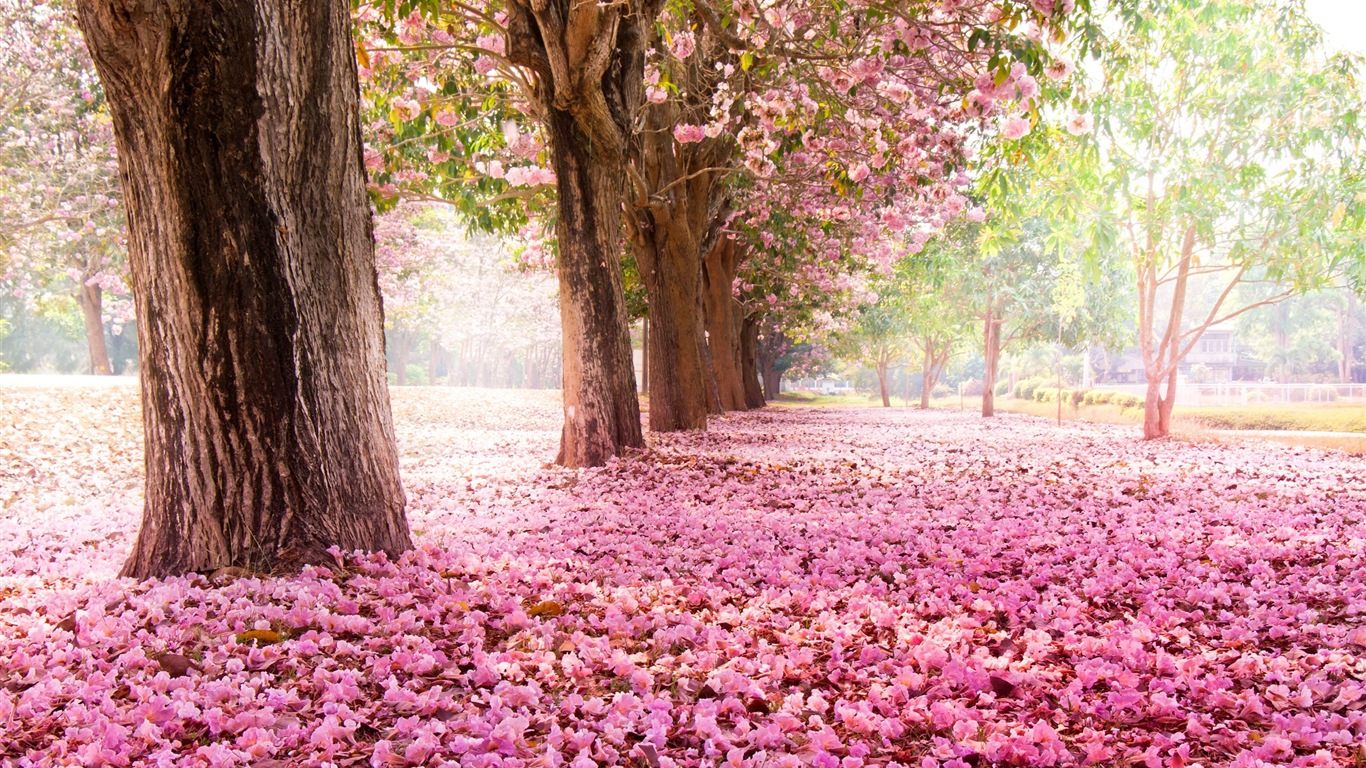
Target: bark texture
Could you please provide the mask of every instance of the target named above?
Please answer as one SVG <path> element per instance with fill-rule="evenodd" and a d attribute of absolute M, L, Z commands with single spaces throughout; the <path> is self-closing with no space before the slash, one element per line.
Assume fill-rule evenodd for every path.
<path fill-rule="evenodd" d="M 556 228 L 563 337 L 563 389 L 565 420 L 557 463 L 573 467 L 599 465 L 630 448 L 643 446 L 621 266 L 621 211 L 627 155 L 627 140 L 644 97 L 644 27 L 658 14 L 659 0 L 637 8 L 621 4 L 596 4 L 562 0 L 512 0 L 507 4 L 508 59 L 534 73 L 533 107 L 546 127 L 558 184 L 558 213 Z"/>
<path fill-rule="evenodd" d="M 708 251 L 704 263 L 704 288 L 705 326 L 721 409 L 728 411 L 747 410 L 750 406 L 746 400 L 741 361 L 740 325 L 737 318 L 739 306 L 733 294 L 733 284 L 740 259 L 740 251 L 734 240 L 720 236 Z"/>
<path fill-rule="evenodd" d="M 82 283 L 77 296 L 79 305 L 82 310 L 85 331 L 90 359 L 90 373 L 96 375 L 111 375 L 112 369 L 104 331 L 102 309 L 102 289 L 97 285 Z"/>
<path fill-rule="evenodd" d="M 703 325 L 703 240 L 715 203 L 716 174 L 710 171 L 729 144 L 717 141 L 679 146 L 670 129 L 679 120 L 673 104 L 645 106 L 644 129 L 634 134 L 630 145 L 632 187 L 628 203 L 628 231 L 646 293 L 651 324 L 651 367 L 656 374 L 650 381 L 649 427 L 655 432 L 706 429 L 708 410 L 720 410 Z"/>
<path fill-rule="evenodd" d="M 757 355 L 758 366 L 763 388 L 763 398 L 767 401 L 776 400 L 780 393 L 780 384 L 783 370 L 779 368 L 779 361 L 787 350 L 787 342 L 781 331 L 771 330 L 762 339 L 758 340 Z"/>
<path fill-rule="evenodd" d="M 361 164 L 357 82 L 348 6 L 338 0 L 270 1 L 79 0 L 79 20 L 111 104 L 130 229 L 130 268 L 137 313 L 146 446 L 146 486 L 143 525 L 123 575 L 146 578 L 233 565 L 270 572 L 330 560 L 330 546 L 400 553 L 410 547 L 385 378 L 381 303 L 375 272 L 371 216 Z"/>
<path fill-rule="evenodd" d="M 751 313 L 745 316 L 741 323 L 740 340 L 740 367 L 746 405 L 751 409 L 762 408 L 766 404 L 760 384 L 757 362 L 760 326 L 760 315 Z"/>

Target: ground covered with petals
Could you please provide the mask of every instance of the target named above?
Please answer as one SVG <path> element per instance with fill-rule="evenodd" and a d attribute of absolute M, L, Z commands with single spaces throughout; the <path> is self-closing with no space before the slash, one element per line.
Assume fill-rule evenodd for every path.
<path fill-rule="evenodd" d="M 1354 765 L 1366 735 L 1366 477 L 1359 458 L 1258 445 L 1140 444 L 1131 428 L 1055 426 L 1020 416 L 987 421 L 954 412 L 776 409 L 725 417 L 708 434 L 654 437 L 649 452 L 594 471 L 553 469 L 559 407 L 551 395 L 432 389 L 396 390 L 395 411 L 417 550 L 397 562 L 348 554 L 289 579 L 228 572 L 141 583 L 114 579 L 140 517 L 140 435 L 135 388 L 10 388 L 0 389 L 0 764 L 8 765 L 369 766 L 818 766 L 1148 765 L 1155 766 Z"/>

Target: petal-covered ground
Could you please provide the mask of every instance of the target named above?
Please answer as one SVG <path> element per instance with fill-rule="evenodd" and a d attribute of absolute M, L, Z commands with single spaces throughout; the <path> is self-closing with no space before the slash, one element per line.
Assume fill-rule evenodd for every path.
<path fill-rule="evenodd" d="M 552 395 L 440 389 L 395 390 L 395 411 L 417 550 L 398 562 L 348 555 L 289 579 L 227 573 L 142 583 L 114 579 L 140 517 L 140 435 L 135 388 L 8 388 L 0 390 L 0 744 L 3 765 L 688 766 L 1238 765 L 1348 766 L 1362 762 L 1366 728 L 1366 476 L 1360 458 L 1258 445 L 1140 444 L 1132 430 L 942 412 L 772 409 L 719 419 L 710 434 L 654 437 L 650 453 L 592 471 L 549 469 L 558 434 L 558 404 Z"/>

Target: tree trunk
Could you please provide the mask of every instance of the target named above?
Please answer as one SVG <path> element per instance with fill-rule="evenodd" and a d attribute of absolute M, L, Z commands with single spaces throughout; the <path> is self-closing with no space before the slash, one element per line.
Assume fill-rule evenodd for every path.
<path fill-rule="evenodd" d="M 924 354 L 922 364 L 922 387 L 919 408 L 923 410 L 929 409 L 932 389 L 935 385 L 934 363 L 931 344 L 927 341 L 924 346 Z"/>
<path fill-rule="evenodd" d="M 90 373 L 94 375 L 111 375 L 112 369 L 105 339 L 102 312 L 102 289 L 97 285 L 82 283 L 79 288 L 77 298 L 82 311 L 90 360 Z"/>
<path fill-rule="evenodd" d="M 395 344 L 395 360 L 394 364 L 397 386 L 407 386 L 407 371 L 412 349 L 416 339 L 415 332 L 396 327 L 393 333 Z"/>
<path fill-rule="evenodd" d="M 1167 432 L 1163 430 L 1161 415 L 1162 408 L 1161 379 L 1148 378 L 1145 396 L 1143 432 L 1145 440 L 1150 440 L 1165 436 Z"/>
<path fill-rule="evenodd" d="M 428 385 L 436 385 L 438 377 L 438 372 L 441 353 L 441 346 L 439 338 L 435 337 L 429 341 L 428 372 L 427 381 Z"/>
<path fill-rule="evenodd" d="M 888 363 L 884 360 L 879 360 L 875 366 L 876 373 L 879 383 L 880 393 L 883 407 L 891 407 L 890 401 L 887 379 L 887 373 Z"/>
<path fill-rule="evenodd" d="M 984 355 L 985 359 L 984 384 L 982 398 L 982 417 L 994 417 L 995 382 L 998 375 L 999 360 L 1002 347 L 1000 333 L 1002 320 L 994 316 L 994 307 L 989 306 L 984 319 Z"/>
<path fill-rule="evenodd" d="M 721 236 L 704 261 L 704 291 L 706 330 L 722 409 L 731 411 L 747 409 L 742 375 L 740 343 L 735 313 L 737 303 L 732 293 L 739 251 L 733 240 Z"/>
<path fill-rule="evenodd" d="M 752 409 L 764 407 L 765 403 L 763 392 L 760 386 L 757 361 L 760 320 L 758 314 L 748 314 L 742 319 L 740 337 L 740 370 L 746 406 Z"/>
<path fill-rule="evenodd" d="M 146 455 L 145 507 L 141 531 L 122 574 L 140 578 L 235 566 L 268 572 L 333 561 L 328 548 L 380 550 L 394 556 L 411 547 L 385 380 L 381 301 L 376 277 L 371 215 L 362 166 L 357 84 L 349 7 L 340 1 L 182 3 L 79 0 L 79 20 L 111 105 L 130 232 L 130 269 L 137 314 Z"/>
<path fill-rule="evenodd" d="M 598 466 L 627 449 L 644 446 L 621 271 L 621 179 L 613 166 L 594 156 L 592 140 L 570 113 L 551 108 L 548 130 L 558 182 L 558 213 L 556 228 L 563 337 L 562 370 L 565 420 L 557 463 L 571 467 Z"/>
<path fill-rule="evenodd" d="M 777 366 L 779 360 L 785 351 L 786 343 L 783 334 L 779 331 L 772 331 L 759 341 L 757 351 L 757 360 L 762 381 L 764 399 L 770 402 L 776 400 L 780 393 L 780 385 L 782 372 Z"/>
<path fill-rule="evenodd" d="M 635 121 L 644 99 L 644 61 L 648 26 L 654 22 L 662 0 L 648 0 L 642 5 L 583 4 L 568 0 L 510 0 L 505 4 L 508 60 L 533 72 L 535 112 L 544 123 L 557 183 L 556 228 L 562 333 L 562 377 L 565 420 L 557 463 L 572 467 L 600 465 L 627 449 L 644 446 L 622 279 L 621 209 L 627 165 L 627 139 L 636 129 Z"/>
<path fill-rule="evenodd" d="M 1344 303 L 1338 307 L 1338 335 L 1337 344 L 1339 355 L 1339 382 L 1345 384 L 1352 384 L 1352 362 L 1353 352 L 1351 343 L 1352 333 L 1352 321 L 1354 312 L 1355 296 L 1348 290 Z"/>
<path fill-rule="evenodd" d="M 649 344 L 650 334 L 648 317 L 644 317 L 642 321 L 642 380 L 640 383 L 640 392 L 647 393 L 648 389 L 650 369 L 649 364 Z"/>
<path fill-rule="evenodd" d="M 633 244 L 642 281 L 646 287 L 652 338 L 649 353 L 654 374 L 649 383 L 649 428 L 658 432 L 706 429 L 708 413 L 706 383 L 708 377 L 702 353 L 703 331 L 699 308 L 701 273 L 697 242 L 680 221 L 666 227 L 658 223 L 641 232 Z"/>

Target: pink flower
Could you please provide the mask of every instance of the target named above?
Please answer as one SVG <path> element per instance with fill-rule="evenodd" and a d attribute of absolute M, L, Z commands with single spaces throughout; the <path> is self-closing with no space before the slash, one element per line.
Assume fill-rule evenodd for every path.
<path fill-rule="evenodd" d="M 1008 140 L 1017 140 L 1023 137 L 1029 133 L 1031 129 L 1031 124 L 1028 118 L 1021 116 L 1009 116 L 1004 122 L 1001 128 L 1000 133 L 1002 137 Z"/>
<path fill-rule="evenodd" d="M 1090 115 L 1076 114 L 1067 119 L 1066 128 L 1071 135 L 1078 136 L 1090 133 L 1093 129 L 1093 119 Z"/>
<path fill-rule="evenodd" d="M 693 143 L 702 141 L 705 136 L 704 130 L 702 126 L 689 124 L 680 124 L 674 128 L 673 134 L 676 140 L 681 144 Z"/>
<path fill-rule="evenodd" d="M 680 60 L 685 60 L 694 52 L 696 42 L 694 36 L 691 32 L 686 32 L 674 35 L 669 47 L 671 55 Z"/>

